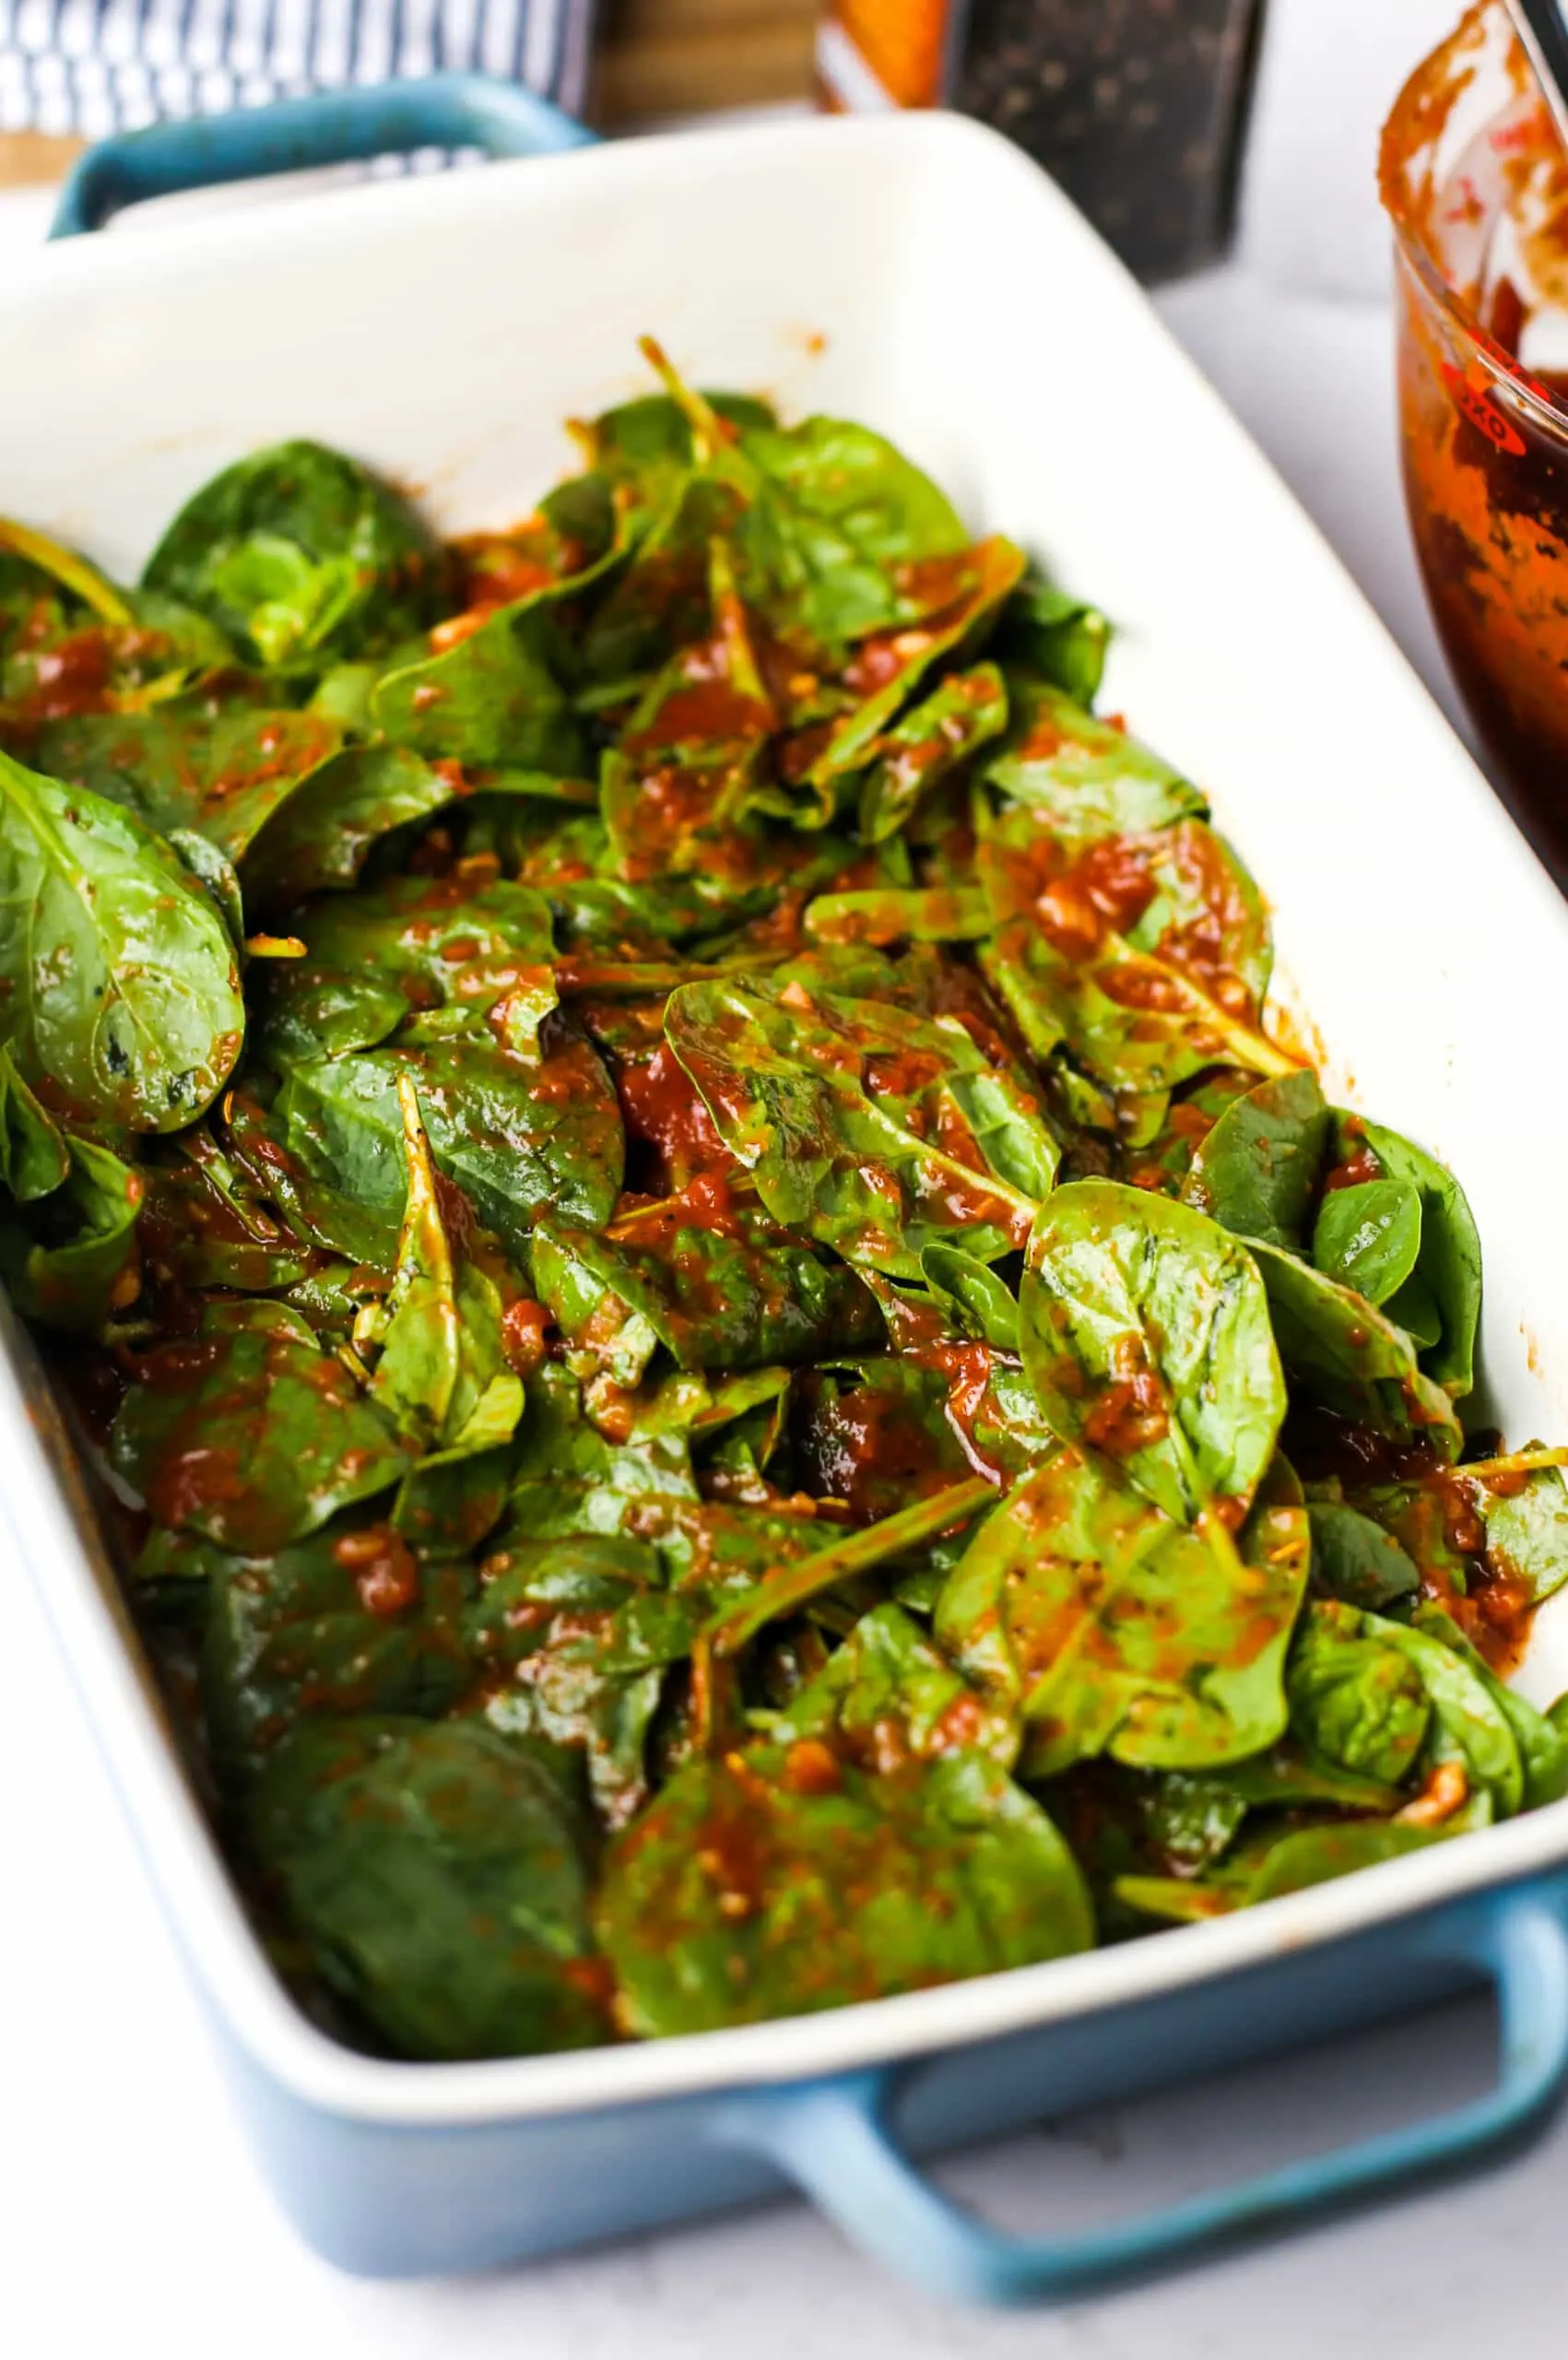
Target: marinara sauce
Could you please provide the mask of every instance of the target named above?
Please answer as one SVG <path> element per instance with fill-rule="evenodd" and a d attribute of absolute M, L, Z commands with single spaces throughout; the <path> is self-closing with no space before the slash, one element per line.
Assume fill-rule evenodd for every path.
<path fill-rule="evenodd" d="M 1401 91 L 1383 134 L 1380 190 L 1397 230 L 1398 381 L 1403 467 L 1411 524 L 1428 596 L 1451 669 L 1495 763 L 1506 800 L 1559 882 L 1568 891 L 1568 160 L 1497 0 L 1483 0 Z"/>

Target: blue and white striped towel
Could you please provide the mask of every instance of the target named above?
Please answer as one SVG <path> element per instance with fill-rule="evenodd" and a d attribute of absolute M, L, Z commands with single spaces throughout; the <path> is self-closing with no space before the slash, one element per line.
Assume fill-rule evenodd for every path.
<path fill-rule="evenodd" d="M 93 137 L 161 119 L 212 112 L 350 82 L 373 83 L 445 69 L 473 69 L 513 79 L 576 112 L 585 93 L 594 0 L 0 0 L 0 132 L 26 129 Z"/>

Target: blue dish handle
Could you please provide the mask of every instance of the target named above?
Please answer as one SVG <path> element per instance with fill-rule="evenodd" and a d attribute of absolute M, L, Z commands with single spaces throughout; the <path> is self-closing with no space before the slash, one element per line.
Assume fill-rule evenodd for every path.
<path fill-rule="evenodd" d="M 560 152 L 593 142 L 593 135 L 571 116 L 520 86 L 477 74 L 452 72 L 373 85 L 352 86 L 215 115 L 160 123 L 96 143 L 77 160 L 63 189 L 50 236 L 57 240 L 99 229 L 122 207 L 146 199 L 237 181 L 429 148 L 479 148 L 494 158 Z"/>
<path fill-rule="evenodd" d="M 1485 2097 L 1447 2114 L 1265 2174 L 1250 2183 L 1067 2237 L 1016 2237 L 992 2229 L 938 2192 L 897 2144 L 883 2119 L 893 2077 L 885 2068 L 735 2103 L 723 2135 L 768 2155 L 861 2248 L 902 2275 L 943 2296 L 997 2306 L 1070 2299 L 1178 2265 L 1249 2235 L 1285 2228 L 1356 2199 L 1372 2197 L 1478 2158 L 1515 2139 L 1546 2112 L 1568 2072 L 1568 1931 L 1540 1887 L 1521 1889 L 1443 1936 L 1443 1949 L 1482 1969 L 1495 1984 L 1500 2003 L 1502 2063 L 1498 2086 Z"/>

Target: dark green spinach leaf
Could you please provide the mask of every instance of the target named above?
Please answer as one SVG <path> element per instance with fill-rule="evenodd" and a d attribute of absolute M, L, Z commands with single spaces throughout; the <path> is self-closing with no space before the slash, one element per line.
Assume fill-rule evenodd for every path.
<path fill-rule="evenodd" d="M 626 2028 L 646 2036 L 694 2032 L 860 2001 L 1081 1951 L 1094 1940 L 1090 1903 L 1073 1857 L 1043 1810 L 982 1752 L 961 1752 L 876 1776 L 838 1761 L 818 1740 L 689 1764 L 609 1849 L 596 1916 L 600 1940 L 617 1970 Z"/>
<path fill-rule="evenodd" d="M 1086 1445 L 1115 1464 L 1134 1486 L 1177 1523 L 1217 1522 L 1217 1504 L 1247 1507 L 1271 1461 L 1284 1413 L 1285 1391 L 1262 1279 L 1248 1251 L 1215 1223 L 1187 1208 L 1112 1181 L 1082 1181 L 1060 1188 L 1047 1200 L 1032 1238 L 1020 1303 L 1023 1361 L 1048 1421 L 1063 1439 Z"/>
<path fill-rule="evenodd" d="M 429 590 L 439 578 L 438 555 L 427 533 L 407 503 L 358 463 L 318 443 L 295 440 L 234 462 L 191 497 L 166 532 L 144 570 L 144 584 L 208 617 L 249 658 L 267 667 L 286 667 L 392 643 L 420 624 Z"/>
<path fill-rule="evenodd" d="M 239 1056 L 244 1026 L 236 954 L 222 918 L 171 851 L 132 814 L 82 789 L 72 790 L 0 754 L 0 1021 L 17 1068 L 30 1083 L 46 1075 L 76 1116 L 153 1132 L 177 1128 L 199 1116 L 218 1092 Z"/>
<path fill-rule="evenodd" d="M 279 1889 L 324 1979 L 403 2054 L 434 2060 L 580 2047 L 606 2038 L 608 2028 L 589 1930 L 590 1851 L 584 1816 L 543 1751 L 471 1722 L 434 1723 L 385 1717 L 304 1726 L 273 1752 L 256 1783 L 246 1821 L 256 1860 Z"/>
<path fill-rule="evenodd" d="M 1331 1190 L 1324 1197 L 1312 1234 L 1312 1260 L 1317 1269 L 1376 1304 L 1388 1304 L 1414 1272 L 1421 1247 L 1422 1222 L 1421 1199 L 1413 1187 L 1400 1181 L 1376 1180 Z"/>
<path fill-rule="evenodd" d="M 1196 1149 L 1182 1198 L 1234 1233 L 1291 1250 L 1301 1247 L 1330 1133 L 1331 1119 L 1315 1073 L 1303 1068 L 1262 1082 L 1231 1102 Z"/>
<path fill-rule="evenodd" d="M 1022 1715 L 1028 1729 L 1025 1760 L 1030 1776 L 1055 1776 L 1078 1761 L 1107 1751 L 1117 1760 L 1149 1769 L 1197 1768 L 1237 1761 L 1274 1744 L 1287 1726 L 1282 1666 L 1305 1586 L 1310 1540 L 1303 1509 L 1260 1506 L 1227 1556 L 1085 1456 L 1063 1451 L 1025 1478 L 975 1535 L 937 1604 L 937 1638 L 975 1682 Z"/>
<path fill-rule="evenodd" d="M 1012 682 L 1013 719 L 1005 746 L 984 765 L 984 777 L 1016 801 L 1026 805 L 1066 847 L 1074 851 L 1101 837 L 1140 833 L 1207 815 L 1208 802 L 1197 787 L 1114 724 L 1097 719 L 1064 688 L 1038 680 Z"/>
<path fill-rule="evenodd" d="M 849 1259 L 915 1278 L 923 1246 L 945 1236 L 990 1260 L 1021 1243 L 1057 1168 L 1057 1148 L 1025 1089 L 1008 1069 L 993 1068 L 956 1018 L 924 1019 L 841 994 L 724 983 L 687 985 L 670 997 L 666 1035 L 731 1151 L 752 1174 L 773 1218 L 828 1245 Z"/>
<path fill-rule="evenodd" d="M 156 1523 L 187 1528 L 238 1554 L 267 1555 L 318 1529 L 340 1509 L 392 1489 L 407 1468 L 409 1455 L 394 1428 L 336 1355 L 323 1350 L 301 1316 L 275 1302 L 214 1299 L 206 1305 L 195 1338 L 159 1344 L 142 1357 L 112 1430 L 109 1457 L 116 1473 L 142 1497 Z"/>

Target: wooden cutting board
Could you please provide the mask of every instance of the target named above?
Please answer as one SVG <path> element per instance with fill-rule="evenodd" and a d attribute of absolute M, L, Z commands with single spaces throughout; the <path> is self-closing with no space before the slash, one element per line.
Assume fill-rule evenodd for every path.
<path fill-rule="evenodd" d="M 32 132 L 16 132 L 0 136 L 0 188 L 53 184 L 61 181 L 76 158 L 87 143 L 77 137 L 56 136 Z"/>
<path fill-rule="evenodd" d="M 818 0 L 616 0 L 605 9 L 595 61 L 593 117 L 609 129 L 657 117 L 806 100 L 811 96 L 814 33 L 819 12 Z"/>

